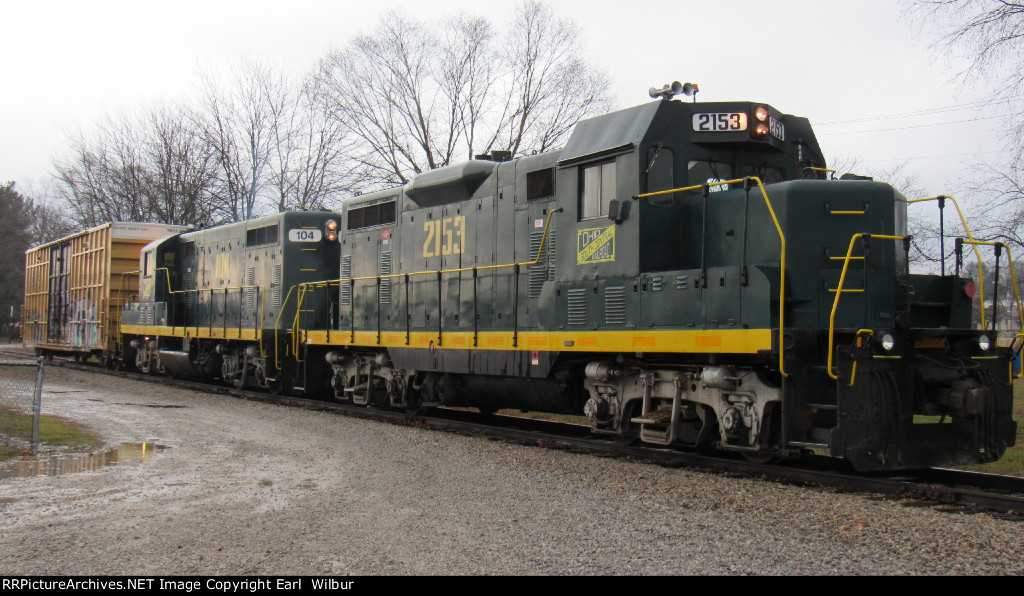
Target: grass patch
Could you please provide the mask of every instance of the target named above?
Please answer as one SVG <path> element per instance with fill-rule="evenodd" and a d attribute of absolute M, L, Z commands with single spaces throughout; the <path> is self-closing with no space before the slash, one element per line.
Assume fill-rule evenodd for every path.
<path fill-rule="evenodd" d="M 93 433 L 73 424 L 51 415 L 42 415 L 39 424 L 39 439 L 40 451 L 57 452 L 84 452 L 93 451 L 103 446 L 103 442 Z M 0 408 L 0 416 L 3 420 L 3 430 L 5 435 L 19 438 L 27 444 L 31 441 L 33 420 L 32 415 L 7 408 Z M 0 439 L 5 444 L 0 444 L 0 461 L 7 460 L 22 454 L 24 449 L 10 445 L 1 434 Z"/>

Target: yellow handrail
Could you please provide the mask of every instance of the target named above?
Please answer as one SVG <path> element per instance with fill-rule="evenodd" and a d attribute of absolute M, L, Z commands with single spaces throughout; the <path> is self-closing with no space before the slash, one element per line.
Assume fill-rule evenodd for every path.
<path fill-rule="evenodd" d="M 779 308 L 779 332 L 778 336 L 779 354 L 779 372 L 784 377 L 789 377 L 784 368 L 784 340 L 783 336 L 784 328 L 785 293 L 786 249 L 786 239 L 771 202 L 760 178 L 756 177 L 749 177 L 748 179 L 757 183 L 773 221 L 780 239 L 780 285 Z M 704 185 L 697 185 L 687 187 L 636 195 L 637 199 L 650 197 L 679 192 L 684 192 L 702 189 Z M 707 187 L 741 183 L 747 179 L 735 179 L 737 180 L 722 181 L 708 184 Z"/>
<path fill-rule="evenodd" d="M 334 283 L 340 284 L 345 281 L 350 282 L 403 278 L 407 276 L 430 275 L 441 275 L 474 271 L 498 269 L 512 267 L 529 267 L 540 263 L 549 233 L 550 224 L 555 213 L 562 212 L 563 208 L 559 207 L 548 212 L 540 246 L 538 247 L 537 256 L 533 261 L 465 268 L 441 270 L 429 270 L 410 273 L 391 274 L 382 276 L 353 277 L 334 280 L 327 280 L 298 284 L 292 288 L 326 284 L 328 286 Z M 295 338 L 302 329 L 298 324 L 304 293 L 297 300 L 297 307 L 292 327 L 293 331 L 293 346 L 295 346 Z M 275 341 L 277 328 L 279 324 L 275 326 Z M 298 358 L 298 350 L 296 349 L 295 357 Z M 355 300 L 354 294 L 349 300 Z M 281 313 L 285 309 L 282 304 Z"/>
<path fill-rule="evenodd" d="M 860 233 L 852 235 L 844 263 L 830 316 L 827 367 L 827 372 L 830 378 L 838 381 L 838 377 L 833 371 L 835 319 L 838 307 L 839 301 L 842 295 L 849 264 L 852 259 L 852 253 L 857 240 L 869 235 L 871 239 L 894 240 L 907 240 L 905 236 L 876 235 L 870 234 Z M 851 374 L 855 375 L 856 369 L 856 362 Z"/>
<path fill-rule="evenodd" d="M 173 290 L 170 278 L 170 273 L 169 269 L 165 267 L 154 269 L 154 277 L 157 271 L 165 271 L 168 291 L 170 295 L 181 294 L 211 292 L 215 290 L 220 290 L 227 291 L 236 290 L 240 291 L 244 290 L 253 289 L 258 290 L 263 296 L 260 307 L 260 319 L 256 328 L 257 336 L 257 341 L 260 343 L 261 355 L 265 356 L 262 349 L 262 321 L 265 310 L 265 306 L 266 292 L 264 286 L 255 285 L 237 286 L 219 288 L 184 290 Z M 182 325 L 184 331 L 188 329 L 188 325 Z M 194 327 L 198 333 L 199 326 L 197 323 Z M 172 324 L 172 328 L 177 326 Z M 139 272 L 129 272 L 132 273 L 141 273 Z"/>
<path fill-rule="evenodd" d="M 965 231 L 969 240 L 974 242 L 973 236 L 957 200 L 953 197 L 948 195 L 940 195 L 940 196 L 909 200 L 905 200 L 908 204 L 930 201 L 937 201 L 941 199 L 948 199 L 952 201 L 957 211 Z M 982 263 L 980 252 L 975 245 L 974 249 L 978 263 L 978 270 L 979 282 L 978 286 L 979 292 L 979 299 L 982 306 L 981 311 L 981 327 L 985 328 L 984 299 L 983 287 L 984 283 L 981 263 Z M 945 259 L 945 254 L 940 256 Z"/>
<path fill-rule="evenodd" d="M 1012 256 L 1009 246 L 1003 243 L 995 242 L 967 240 L 962 242 L 966 244 L 970 244 L 974 245 L 976 250 L 978 245 L 996 246 L 1000 246 L 1006 249 L 1010 272 L 1014 291 L 1021 331 L 1024 331 L 1024 311 L 1019 293 Z M 981 304 L 982 318 L 984 311 L 984 301 L 982 300 Z M 981 328 L 984 329 L 984 321 Z"/>

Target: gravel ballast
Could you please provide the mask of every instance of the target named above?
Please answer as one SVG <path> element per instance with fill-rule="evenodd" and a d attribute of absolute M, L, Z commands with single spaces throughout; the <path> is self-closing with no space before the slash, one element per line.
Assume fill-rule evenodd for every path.
<path fill-rule="evenodd" d="M 238 399 L 50 367 L 43 397 L 44 410 L 89 427 L 112 446 L 124 442 L 152 442 L 167 447 L 149 461 L 60 476 L 0 479 L 0 574 L 21 574 L 338 574 L 1019 574 L 1024 572 L 1024 524 L 985 514 L 952 513 L 862 494 L 802 487 L 520 445 Z"/>

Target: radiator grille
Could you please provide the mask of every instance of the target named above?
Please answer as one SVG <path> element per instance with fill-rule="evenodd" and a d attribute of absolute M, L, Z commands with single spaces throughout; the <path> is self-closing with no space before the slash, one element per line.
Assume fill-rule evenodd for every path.
<path fill-rule="evenodd" d="M 245 289 L 245 296 L 246 306 L 251 309 L 255 307 L 256 297 L 256 288 L 251 287 L 255 285 L 255 267 L 251 267 L 247 269 L 246 280 L 246 286 L 250 286 Z"/>
<path fill-rule="evenodd" d="M 352 255 L 342 257 L 341 261 L 340 304 L 347 305 L 351 304 L 351 283 L 349 280 L 352 276 Z"/>
<path fill-rule="evenodd" d="M 385 251 L 380 253 L 379 272 L 380 276 L 392 275 L 392 255 L 391 251 Z M 380 283 L 380 304 L 391 304 L 391 279 L 382 279 Z"/>
<path fill-rule="evenodd" d="M 282 268 L 280 264 L 274 265 L 273 284 L 272 283 L 273 291 L 273 304 L 274 308 L 280 308 L 281 304 L 282 278 Z"/>
<path fill-rule="evenodd" d="M 528 294 L 530 298 L 539 298 L 544 282 L 554 279 L 555 267 L 555 234 L 552 228 L 548 234 L 548 238 L 544 245 L 544 251 L 539 260 L 537 257 L 540 246 L 544 239 L 544 231 L 536 231 L 530 234 L 530 261 L 538 261 L 535 265 L 531 265 L 529 269 L 529 287 Z"/>
<path fill-rule="evenodd" d="M 626 322 L 625 287 L 617 286 L 619 287 L 607 287 L 605 290 L 605 323 L 608 325 L 624 325 Z"/>
<path fill-rule="evenodd" d="M 587 304 L 586 289 L 568 289 L 568 323 L 571 325 L 583 325 L 587 323 Z"/>

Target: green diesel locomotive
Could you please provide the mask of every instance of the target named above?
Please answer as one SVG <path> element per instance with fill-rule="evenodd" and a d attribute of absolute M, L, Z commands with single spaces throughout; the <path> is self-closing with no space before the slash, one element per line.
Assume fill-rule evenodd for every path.
<path fill-rule="evenodd" d="M 418 175 L 407 185 L 344 201 L 340 214 L 298 211 L 155 241 L 143 253 L 141 299 L 123 313 L 123 357 L 139 365 L 281 389 L 327 393 L 342 401 L 419 410 L 431 406 L 469 406 L 488 412 L 509 408 L 586 415 L 595 431 L 626 441 L 734 451 L 753 459 L 793 457 L 809 450 L 846 459 L 863 471 L 992 461 L 1014 442 L 1012 348 L 997 347 L 995 333 L 971 327 L 975 284 L 959 275 L 910 274 L 907 199 L 889 185 L 862 178 L 830 179 L 809 121 L 755 102 L 679 102 L 665 92 L 662 100 L 582 121 L 562 150 L 516 158 L 500 152 Z"/>

